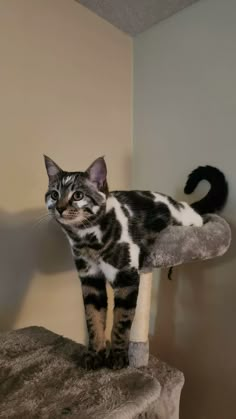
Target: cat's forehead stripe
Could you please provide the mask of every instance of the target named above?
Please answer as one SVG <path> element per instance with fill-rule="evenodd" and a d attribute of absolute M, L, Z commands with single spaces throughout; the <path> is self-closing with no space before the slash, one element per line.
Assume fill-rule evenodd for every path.
<path fill-rule="evenodd" d="M 75 176 L 69 175 L 65 177 L 62 179 L 62 184 L 65 185 L 73 181 L 74 177 Z"/>

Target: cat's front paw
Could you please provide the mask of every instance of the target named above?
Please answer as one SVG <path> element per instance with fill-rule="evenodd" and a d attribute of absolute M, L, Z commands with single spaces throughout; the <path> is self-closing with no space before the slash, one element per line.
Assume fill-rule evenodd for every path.
<path fill-rule="evenodd" d="M 105 350 L 101 350 L 97 352 L 92 350 L 86 350 L 88 351 L 84 352 L 82 356 L 77 358 L 76 363 L 78 366 L 83 368 L 87 370 L 94 370 L 99 369 L 105 366 L 105 360 L 106 354 Z"/>
<path fill-rule="evenodd" d="M 111 349 L 110 353 L 106 361 L 106 364 L 108 368 L 115 369 L 121 369 L 126 367 L 129 365 L 128 352 L 127 350 L 119 350 Z"/>

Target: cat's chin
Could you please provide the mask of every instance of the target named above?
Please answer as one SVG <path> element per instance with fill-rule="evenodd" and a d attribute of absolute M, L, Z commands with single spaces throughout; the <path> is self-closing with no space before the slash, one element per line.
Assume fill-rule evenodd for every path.
<path fill-rule="evenodd" d="M 69 218 L 71 217 L 58 217 L 56 218 L 59 224 L 66 225 L 71 225 L 75 224 L 73 225 L 83 224 L 84 219 L 80 218 L 82 217 L 76 216 L 78 217 Z"/>
<path fill-rule="evenodd" d="M 65 218 L 58 218 L 57 221 L 61 224 L 71 224 L 75 223 L 75 219 Z"/>

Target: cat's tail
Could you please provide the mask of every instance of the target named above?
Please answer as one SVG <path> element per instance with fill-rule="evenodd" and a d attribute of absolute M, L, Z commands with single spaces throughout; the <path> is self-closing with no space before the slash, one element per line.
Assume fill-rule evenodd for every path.
<path fill-rule="evenodd" d="M 218 212 L 223 209 L 227 201 L 228 193 L 228 184 L 224 175 L 220 170 L 214 167 L 210 166 L 200 166 L 192 171 L 188 177 L 184 190 L 185 194 L 191 194 L 202 180 L 207 180 L 210 184 L 210 189 L 206 196 L 200 200 L 191 204 L 192 208 L 201 215 L 209 213 L 213 213 Z"/>

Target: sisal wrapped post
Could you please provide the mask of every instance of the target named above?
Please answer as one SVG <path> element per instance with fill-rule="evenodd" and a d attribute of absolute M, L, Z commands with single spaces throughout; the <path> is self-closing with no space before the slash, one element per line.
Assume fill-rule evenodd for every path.
<path fill-rule="evenodd" d="M 148 365 L 149 355 L 149 344 L 148 340 L 149 326 L 150 308 L 151 300 L 152 278 L 152 272 L 147 273 L 141 273 L 139 291 L 135 316 L 132 326 L 131 331 L 129 349 L 129 360 L 130 366 L 135 367 L 139 367 Z"/>

